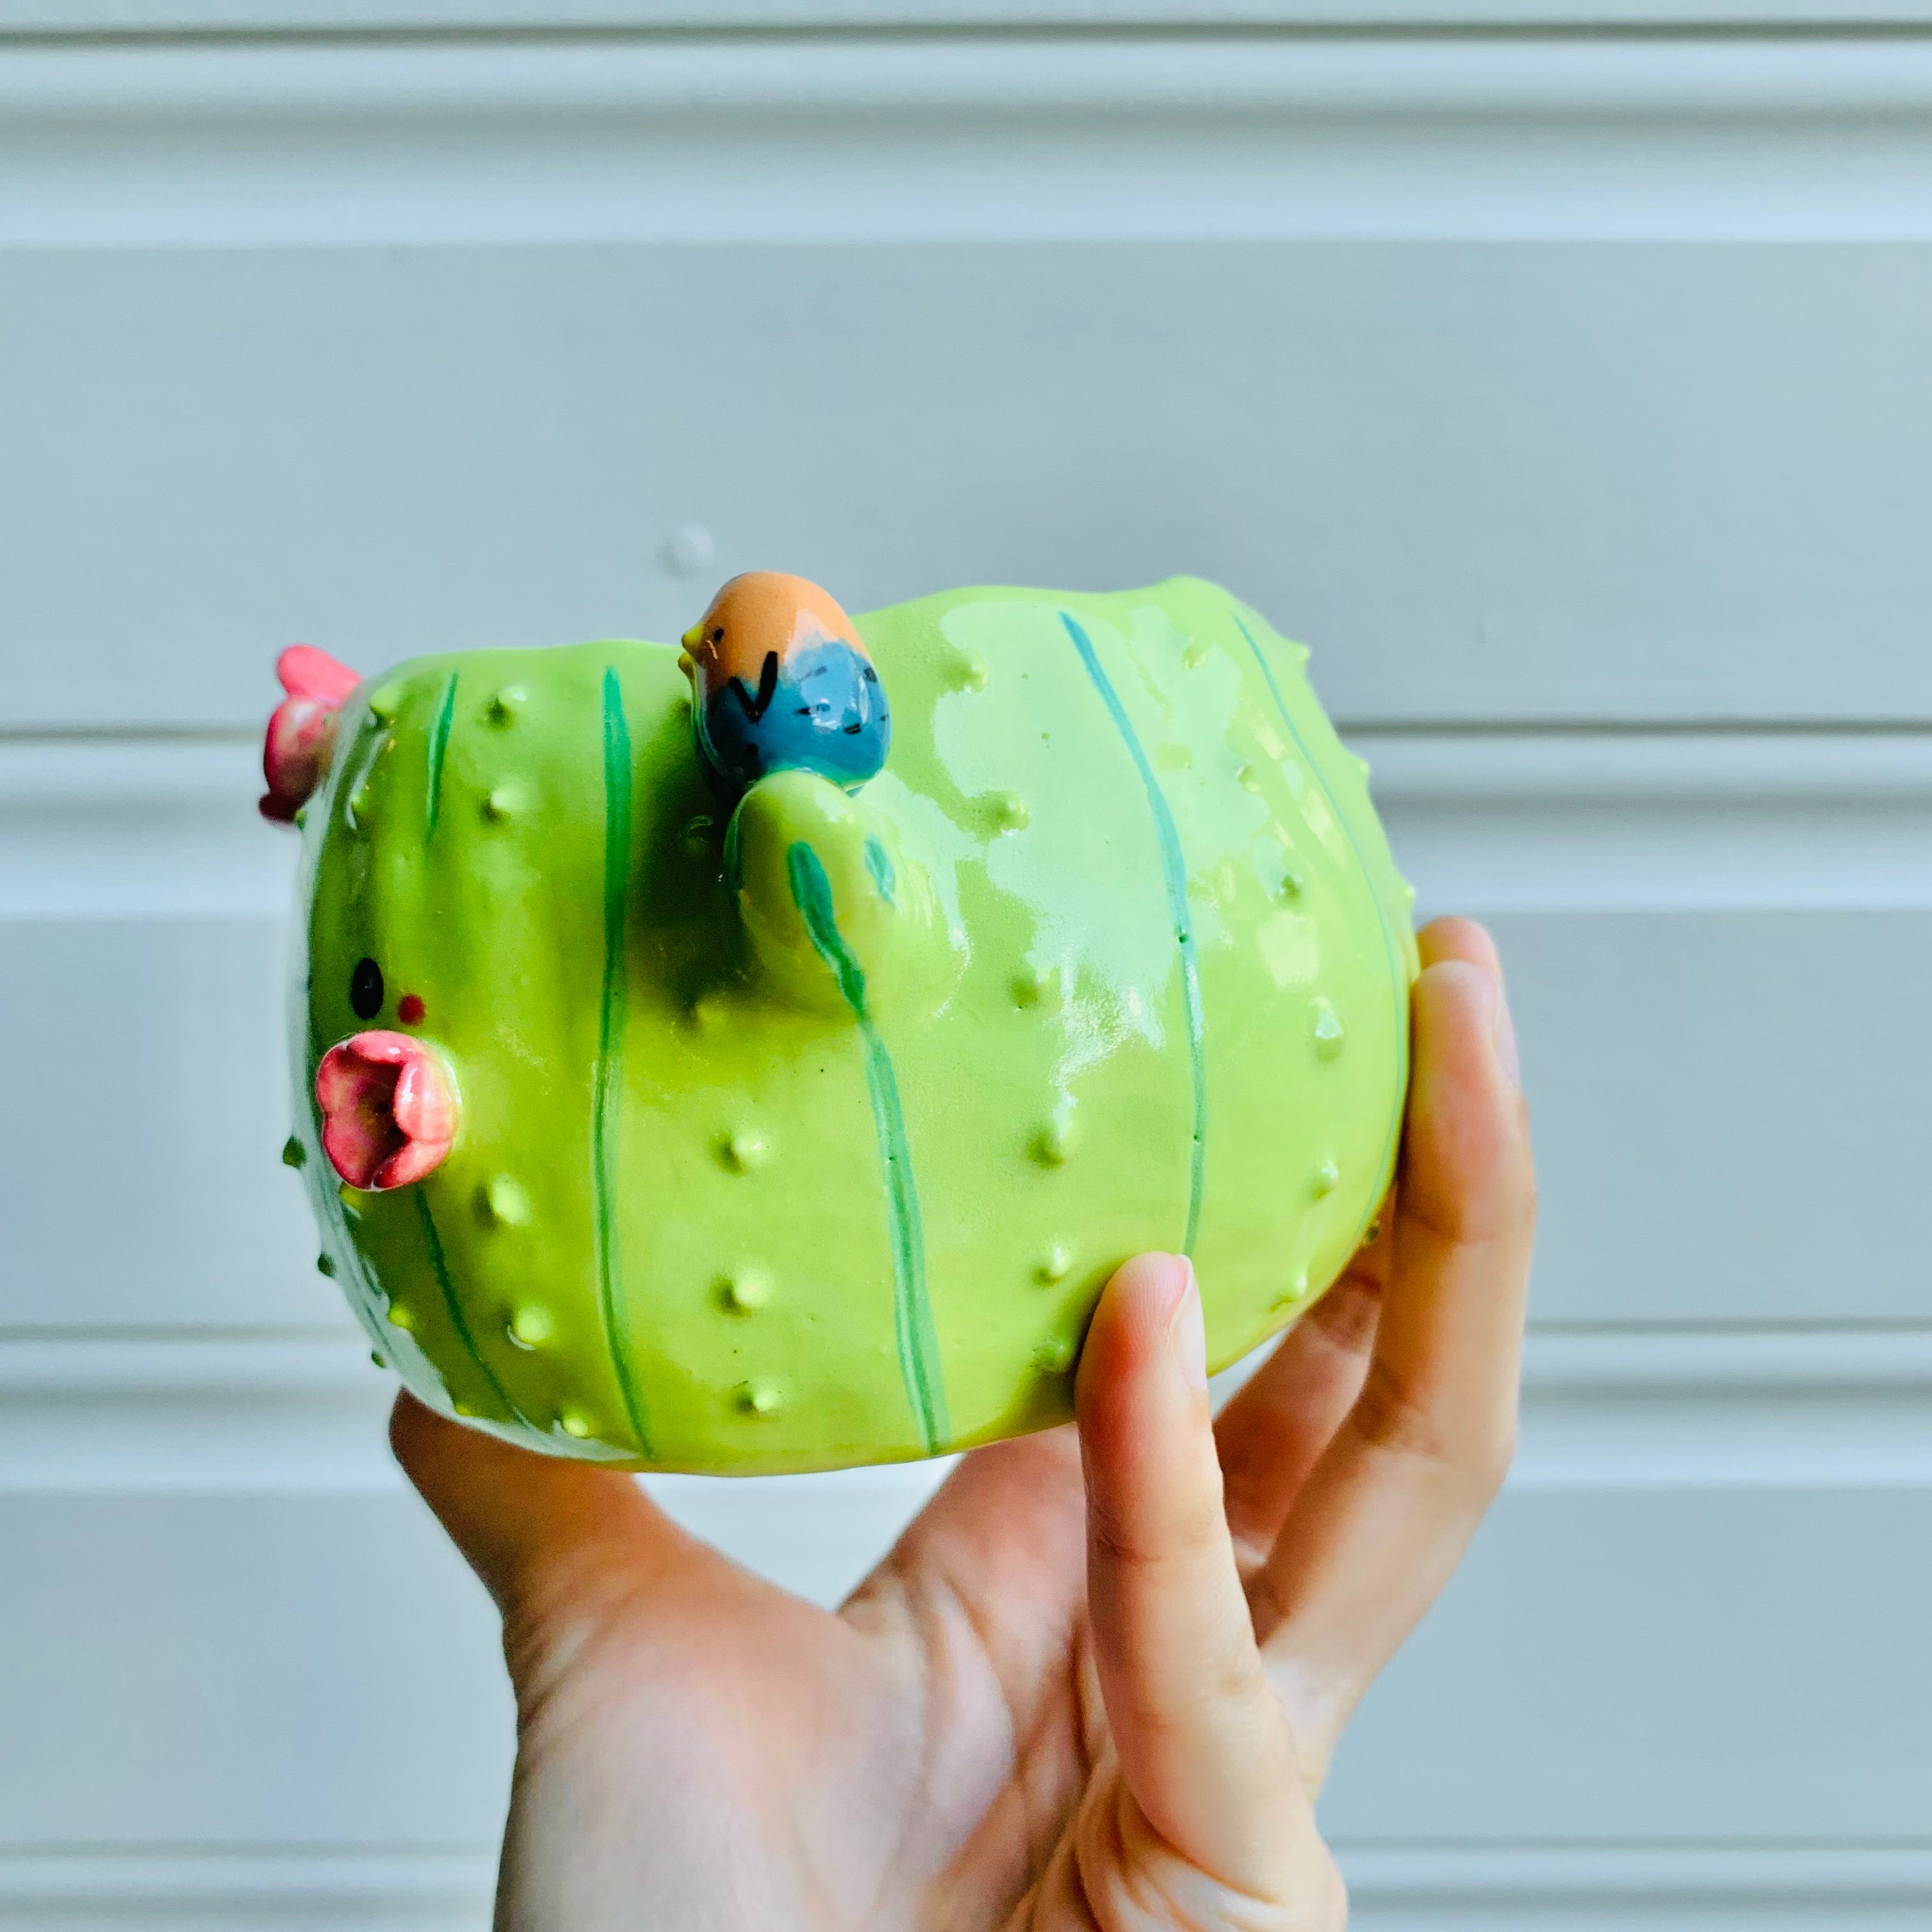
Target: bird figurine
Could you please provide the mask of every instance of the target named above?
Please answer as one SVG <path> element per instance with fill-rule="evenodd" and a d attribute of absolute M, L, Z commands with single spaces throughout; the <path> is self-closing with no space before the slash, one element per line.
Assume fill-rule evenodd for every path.
<path fill-rule="evenodd" d="M 693 714 L 698 754 L 722 794 L 733 800 L 768 773 L 788 769 L 811 770 L 852 790 L 882 769 L 890 750 L 891 717 L 875 668 L 849 617 L 826 592 L 801 577 L 756 571 L 733 578 L 720 589 L 699 622 L 683 634 L 680 664 L 694 686 Z"/>

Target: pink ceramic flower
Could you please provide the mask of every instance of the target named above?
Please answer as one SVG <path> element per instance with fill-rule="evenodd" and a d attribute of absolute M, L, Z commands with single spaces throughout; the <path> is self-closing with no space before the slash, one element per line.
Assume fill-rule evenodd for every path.
<path fill-rule="evenodd" d="M 392 1031 L 370 1030 L 329 1048 L 317 1069 L 315 1095 L 324 1115 L 322 1145 L 332 1164 L 344 1180 L 356 1187 L 380 1190 L 404 1186 L 424 1178 L 440 1164 L 452 1144 L 458 1120 L 458 1100 L 454 1080 L 440 1054 L 422 1042 Z"/>
<path fill-rule="evenodd" d="M 320 650 L 299 644 L 283 651 L 277 662 L 277 674 L 287 696 L 272 716 L 265 740 L 263 769 L 269 790 L 259 806 L 264 817 L 286 823 L 315 790 L 326 770 L 340 708 L 359 681 L 356 674 Z"/>

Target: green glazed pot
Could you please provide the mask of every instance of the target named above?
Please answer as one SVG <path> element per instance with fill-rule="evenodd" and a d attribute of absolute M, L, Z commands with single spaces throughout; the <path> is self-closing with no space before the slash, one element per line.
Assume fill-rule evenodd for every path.
<path fill-rule="evenodd" d="M 1356 1249 L 1391 1178 L 1406 1081 L 1412 895 L 1394 868 L 1358 760 L 1343 751 L 1303 676 L 1306 654 L 1215 586 L 1179 578 L 1118 595 L 966 589 L 861 616 L 853 633 L 890 700 L 889 754 L 866 782 L 794 765 L 722 789 L 694 748 L 692 662 L 675 646 L 625 641 L 419 658 L 363 684 L 316 652 L 287 654 L 263 808 L 303 827 L 291 1036 L 298 1117 L 286 1157 L 303 1172 L 333 1274 L 385 1360 L 426 1403 L 533 1449 L 646 1468 L 750 1474 L 920 1457 L 1065 1420 L 1083 1328 L 1110 1270 L 1147 1248 L 1190 1252 L 1202 1286 L 1211 1365 L 1232 1361 L 1306 1309 Z"/>

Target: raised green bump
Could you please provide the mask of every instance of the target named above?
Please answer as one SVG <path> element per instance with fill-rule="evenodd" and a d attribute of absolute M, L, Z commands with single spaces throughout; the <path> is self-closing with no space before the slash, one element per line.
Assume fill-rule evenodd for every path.
<path fill-rule="evenodd" d="M 1261 671 L 1278 715 L 1322 791 L 1353 852 L 1388 966 L 1390 982 L 1397 1004 L 1398 1035 L 1401 1042 L 1401 1075 L 1390 1111 L 1388 1126 L 1375 1170 L 1382 1180 L 1364 1213 L 1357 1238 L 1358 1244 L 1379 1208 L 1383 1192 L 1392 1180 L 1407 1086 L 1408 987 L 1414 972 L 1413 938 L 1409 940 L 1410 961 L 1406 971 L 1400 965 L 1388 922 L 1384 891 L 1378 886 L 1376 872 L 1320 763 L 1313 756 L 1259 642 L 1238 608 L 1231 604 L 1230 614 Z"/>

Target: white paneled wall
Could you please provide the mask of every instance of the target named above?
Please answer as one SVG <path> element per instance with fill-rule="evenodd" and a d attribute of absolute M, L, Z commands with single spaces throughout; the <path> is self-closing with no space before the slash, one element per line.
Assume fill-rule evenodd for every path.
<path fill-rule="evenodd" d="M 596 0 L 547 14 L 514 0 L 0 0 L 0 1925 L 79 1931 L 480 1928 L 510 1745 L 488 1606 L 392 1471 L 381 1438 L 388 1392 L 326 1281 L 279 1150 L 287 1117 L 278 1035 L 290 848 L 252 816 L 272 652 L 299 635 L 368 668 L 416 650 L 681 629 L 715 578 L 757 562 L 806 569 L 858 607 L 969 580 L 1122 584 L 1184 568 L 1223 578 L 1308 642 L 1424 903 L 1489 919 L 1511 966 L 1546 1202 L 1519 1467 L 1462 1576 L 1365 1708 L 1325 1802 L 1365 1928 L 1888 1928 L 1924 1923 L 1932 1885 L 1932 1279 L 1922 1228 L 1932 1160 L 1932 4 L 1744 0 L 1100 0 L 1042 11 L 990 0 Z M 662 1490 L 681 1515 L 804 1591 L 836 1598 L 934 1480 L 907 1469 Z"/>

